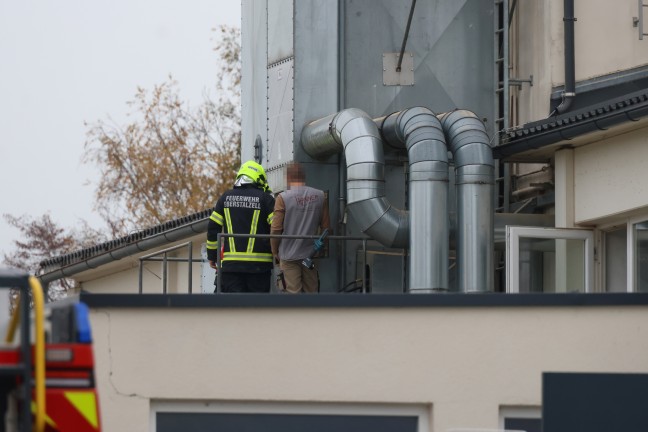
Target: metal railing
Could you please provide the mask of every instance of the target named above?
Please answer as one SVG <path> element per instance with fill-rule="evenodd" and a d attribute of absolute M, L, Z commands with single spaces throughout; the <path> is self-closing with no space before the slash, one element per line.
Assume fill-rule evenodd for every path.
<path fill-rule="evenodd" d="M 143 256 L 139 258 L 139 273 L 138 290 L 139 294 L 143 294 L 143 282 L 144 266 L 145 262 L 162 262 L 162 268 L 161 276 L 162 284 L 162 290 L 163 294 L 167 294 L 168 280 L 168 267 L 169 263 L 188 263 L 187 280 L 187 286 L 188 294 L 193 294 L 193 263 L 204 263 L 203 259 L 193 259 L 193 242 L 190 241 Z M 273 238 L 286 239 L 318 239 L 320 235 L 294 235 L 272 234 L 237 234 L 219 233 L 218 238 L 218 245 L 222 244 L 223 239 L 228 238 L 262 238 L 269 239 Z M 362 267 L 361 292 L 366 293 L 368 288 L 365 268 L 367 264 L 367 242 L 371 238 L 359 236 L 327 236 L 326 239 L 333 241 L 362 241 L 362 254 L 363 260 Z M 220 254 L 218 252 L 216 264 L 216 293 L 222 293 L 221 286 L 221 271 L 222 266 Z M 187 249 L 187 258 L 168 256 L 171 253 L 185 248 Z"/>
<path fill-rule="evenodd" d="M 294 235 L 272 234 L 241 234 L 219 233 L 218 236 L 218 241 L 219 249 L 224 238 L 263 238 L 267 239 L 278 238 L 283 240 L 286 239 L 310 239 L 314 240 L 319 239 L 320 235 Z M 339 236 L 330 235 L 325 238 L 331 241 L 362 241 L 363 260 L 362 273 L 362 294 L 367 292 L 366 272 L 365 269 L 367 262 L 367 241 L 371 239 L 369 237 Z M 220 252 L 217 254 L 216 269 L 217 273 L 216 282 L 216 293 L 218 294 L 222 293 L 221 286 L 221 271 L 222 266 Z"/>
<path fill-rule="evenodd" d="M 139 258 L 139 294 L 143 294 L 143 279 L 144 261 L 153 261 L 162 262 L 162 290 L 165 295 L 167 292 L 167 287 L 168 265 L 169 262 L 188 262 L 188 293 L 192 294 L 192 283 L 193 271 L 192 264 L 195 262 L 201 263 L 203 259 L 197 260 L 193 260 L 193 242 L 189 241 L 172 247 L 143 256 Z M 169 257 L 168 254 L 172 252 L 186 247 L 188 250 L 188 258 Z"/>

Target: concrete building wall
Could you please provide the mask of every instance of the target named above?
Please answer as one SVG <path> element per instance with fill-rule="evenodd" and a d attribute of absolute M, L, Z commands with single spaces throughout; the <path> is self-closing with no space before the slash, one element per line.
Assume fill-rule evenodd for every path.
<path fill-rule="evenodd" d="M 512 56 L 518 58 L 518 63 L 515 67 L 519 76 L 514 78 L 528 79 L 533 74 L 533 86 L 523 85 L 520 91 L 518 125 L 547 117 L 549 113 L 549 98 L 553 87 L 564 85 L 564 49 L 563 0 L 551 0 L 540 2 L 519 2 L 515 14 L 516 35 L 519 39 L 514 45 L 519 50 Z M 638 17 L 638 6 L 636 0 L 575 0 L 575 77 L 577 82 L 648 64 L 648 37 L 640 41 L 638 30 L 633 24 L 633 17 Z"/>
<path fill-rule="evenodd" d="M 99 268 L 86 271 L 75 275 L 75 279 L 81 283 L 81 290 L 92 293 L 122 293 L 137 294 L 139 287 L 139 258 L 143 256 L 187 242 L 192 241 L 192 257 L 193 261 L 201 259 L 201 248 L 206 239 L 206 234 L 201 234 L 180 242 L 173 243 L 113 262 Z M 169 252 L 169 258 L 180 258 L 186 261 L 179 262 L 167 261 L 167 293 L 188 293 L 189 280 L 188 263 L 188 247 L 183 247 L 177 251 Z M 142 275 L 143 294 L 163 294 L 163 263 L 159 261 L 145 261 Z M 193 262 L 192 267 L 192 293 L 200 293 L 203 281 L 202 272 L 207 263 Z"/>
<path fill-rule="evenodd" d="M 410 405 L 429 408 L 432 426 L 429 431 L 444 432 L 453 427 L 497 429 L 502 407 L 539 407 L 541 403 L 541 374 L 548 371 L 615 372 L 648 372 L 648 310 L 644 307 L 543 307 L 421 308 L 394 309 L 316 308 L 259 309 L 255 308 L 158 309 L 104 308 L 91 310 L 98 387 L 104 431 L 151 430 L 151 403 L 190 402 L 198 412 L 210 403 L 320 403 Z"/>
<path fill-rule="evenodd" d="M 630 213 L 643 210 L 648 213 L 648 189 L 645 179 L 648 162 L 648 137 L 645 128 L 574 149 L 574 173 L 575 217 L 576 223 L 582 224 L 616 216 L 626 216 Z"/>
<path fill-rule="evenodd" d="M 577 18 L 575 25 L 576 37 L 575 41 L 576 59 L 576 80 L 578 81 L 628 69 L 648 63 L 648 38 L 639 41 L 638 28 L 633 26 L 633 18 L 638 16 L 638 2 L 634 0 L 575 0 L 575 14 Z M 559 9 L 560 37 L 562 37 L 562 0 L 554 1 Z M 564 70 L 563 63 L 555 57 L 556 74 L 562 74 Z M 648 18 L 648 14 L 644 13 L 644 18 Z"/>

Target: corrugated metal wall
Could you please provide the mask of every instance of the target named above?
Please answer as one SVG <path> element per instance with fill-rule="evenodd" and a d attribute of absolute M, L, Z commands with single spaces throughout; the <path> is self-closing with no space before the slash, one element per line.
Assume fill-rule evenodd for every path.
<path fill-rule="evenodd" d="M 400 51 L 412 2 L 383 0 L 297 1 L 243 0 L 243 159 L 254 157 L 254 137 L 261 136 L 264 143 L 262 163 L 268 171 L 271 185 L 276 191 L 283 188 L 283 167 L 287 161 L 296 160 L 307 164 L 307 183 L 328 191 L 332 222 L 341 221 L 344 215 L 340 213 L 340 184 L 344 190 L 344 172 L 340 172 L 340 156 L 333 156 L 325 163 L 313 161 L 301 148 L 300 137 L 304 124 L 346 108 L 361 108 L 374 118 L 414 106 L 425 106 L 439 113 L 458 108 L 471 110 L 484 120 L 489 134 L 493 135 L 494 99 L 494 2 L 482 0 L 417 0 L 405 51 L 412 61 L 413 85 L 385 85 L 384 56 Z M 343 252 L 331 247 L 331 258 L 322 262 L 322 286 L 336 287 L 356 278 L 358 244 L 352 244 Z M 397 154 L 386 154 L 387 197 L 395 206 L 406 208 L 406 164 Z M 388 272 L 403 271 L 403 258 L 396 253 L 391 266 L 383 266 Z M 355 220 L 347 220 L 346 235 L 361 235 Z M 385 252 L 385 248 L 372 244 L 376 251 Z M 337 234 L 341 233 L 340 226 L 334 226 Z"/>

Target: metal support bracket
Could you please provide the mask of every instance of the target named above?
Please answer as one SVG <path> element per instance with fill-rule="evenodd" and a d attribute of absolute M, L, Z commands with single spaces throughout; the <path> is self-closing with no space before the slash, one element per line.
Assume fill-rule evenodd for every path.
<path fill-rule="evenodd" d="M 639 40 L 643 40 L 643 36 L 648 36 L 648 33 L 644 33 L 644 28 L 643 24 L 644 20 L 644 8 L 648 6 L 648 4 L 644 4 L 644 0 L 638 0 L 638 17 L 633 17 L 633 26 L 638 28 Z"/>
<path fill-rule="evenodd" d="M 523 79 L 509 78 L 508 83 L 509 81 L 509 86 L 523 87 L 522 86 L 523 83 L 529 83 L 530 86 L 533 86 L 533 75 L 529 75 L 529 79 Z"/>
<path fill-rule="evenodd" d="M 383 86 L 414 86 L 414 63 L 413 54 L 409 52 L 404 52 L 401 64 L 401 70 L 397 72 L 397 66 L 399 62 L 400 53 L 383 53 Z"/>

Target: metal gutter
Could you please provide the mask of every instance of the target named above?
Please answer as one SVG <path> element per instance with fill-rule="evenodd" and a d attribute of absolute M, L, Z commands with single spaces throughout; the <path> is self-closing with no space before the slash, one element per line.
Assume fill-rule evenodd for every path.
<path fill-rule="evenodd" d="M 182 240 L 197 234 L 206 233 L 209 214 L 199 219 L 176 228 L 166 229 L 164 227 L 186 219 L 190 216 L 159 225 L 143 232 L 155 232 L 155 234 L 138 239 L 136 234 L 99 245 L 94 247 L 41 262 L 39 267 L 46 272 L 37 277 L 43 285 L 53 281 L 71 276 L 87 270 L 93 269 L 111 262 L 170 243 Z M 119 245 L 101 253 L 100 251 L 115 244 Z M 208 210 L 191 216 L 203 215 L 212 210 Z M 61 267 L 48 271 L 48 268 L 56 267 L 57 263 Z M 90 257 L 78 259 L 73 258 L 87 255 Z M 60 264 L 66 262 L 70 264 Z"/>
<path fill-rule="evenodd" d="M 502 159 L 563 141 L 568 140 L 593 132 L 605 130 L 617 125 L 632 121 L 637 121 L 648 116 L 648 88 L 616 98 L 596 106 L 591 106 L 566 114 L 527 124 L 522 128 L 507 132 L 504 144 L 493 148 L 494 158 Z"/>

